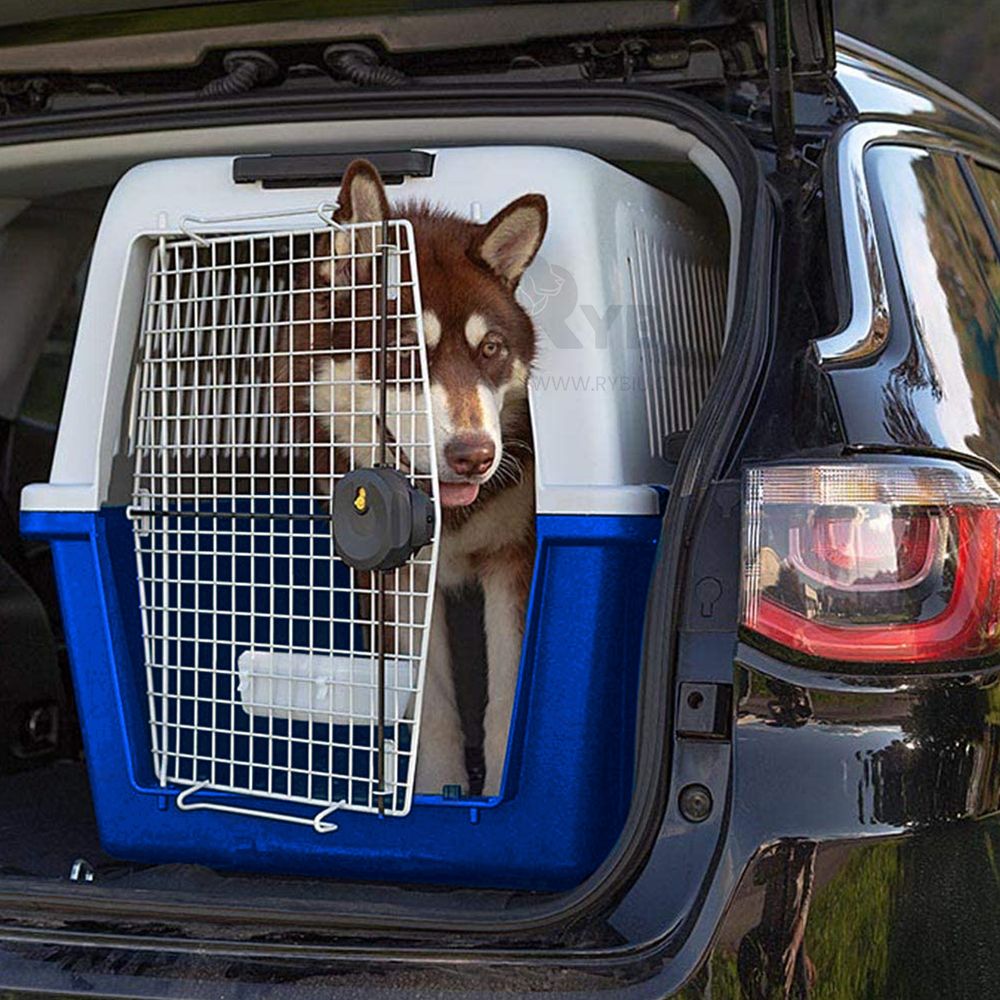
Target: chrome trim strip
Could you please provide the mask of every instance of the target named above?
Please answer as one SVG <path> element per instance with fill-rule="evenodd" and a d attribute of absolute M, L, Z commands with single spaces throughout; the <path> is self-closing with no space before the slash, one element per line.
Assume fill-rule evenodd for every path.
<path fill-rule="evenodd" d="M 825 369 L 868 363 L 878 356 L 888 341 L 890 326 L 889 306 L 881 257 L 877 243 L 871 202 L 864 172 L 864 153 L 872 145 L 885 144 L 926 148 L 941 147 L 952 153 L 963 153 L 963 144 L 914 126 L 888 122 L 862 122 L 846 128 L 834 142 L 835 169 L 831 179 L 834 189 L 831 207 L 840 206 L 840 220 L 831 219 L 831 225 L 842 225 L 843 241 L 847 267 L 850 316 L 846 323 L 831 335 L 811 341 L 814 357 Z"/>

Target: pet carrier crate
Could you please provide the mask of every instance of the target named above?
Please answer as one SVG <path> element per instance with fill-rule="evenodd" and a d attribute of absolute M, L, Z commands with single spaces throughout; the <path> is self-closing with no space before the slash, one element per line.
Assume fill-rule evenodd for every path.
<path fill-rule="evenodd" d="M 97 818 L 105 849 L 128 860 L 202 863 L 221 868 L 461 885 L 558 889 L 577 883 L 600 863 L 621 830 L 631 797 L 635 710 L 644 606 L 670 473 L 670 439 L 690 427 L 721 353 L 725 325 L 727 252 L 686 206 L 590 154 L 553 148 L 481 147 L 429 151 L 423 176 L 387 177 L 390 200 L 429 200 L 478 220 L 529 190 L 547 195 L 547 238 L 517 293 L 539 329 L 539 358 L 529 384 L 536 462 L 537 552 L 503 783 L 492 799 L 413 794 L 423 675 L 434 596 L 436 476 L 413 232 L 406 220 L 342 227 L 332 221 L 337 185 L 273 186 L 243 179 L 231 156 L 148 162 L 124 175 L 108 204 L 95 247 L 50 482 L 24 490 L 21 529 L 52 542 Z M 375 510 L 396 513 L 393 537 L 370 530 Z M 361 355 L 369 359 L 363 378 L 340 363 Z M 334 315 L 316 311 L 324 295 Z"/>

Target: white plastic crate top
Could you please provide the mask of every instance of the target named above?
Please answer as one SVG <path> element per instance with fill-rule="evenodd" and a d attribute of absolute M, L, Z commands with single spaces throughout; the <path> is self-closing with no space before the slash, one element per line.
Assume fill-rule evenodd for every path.
<path fill-rule="evenodd" d="M 432 177 L 412 178 L 387 188 L 391 201 L 426 199 L 474 219 L 485 220 L 509 201 L 527 192 L 541 192 L 549 201 L 549 227 L 539 255 L 522 280 L 518 293 L 538 328 L 538 357 L 529 388 L 536 452 L 537 509 L 539 513 L 636 514 L 656 512 L 657 496 L 646 484 L 665 481 L 665 444 L 669 435 L 689 429 L 705 395 L 723 345 L 726 307 L 726 248 L 711 239 L 702 220 L 687 206 L 594 156 L 577 150 L 543 147 L 473 147 L 436 150 Z M 113 459 L 122 438 L 123 414 L 138 331 L 152 237 L 203 230 L 201 221 L 249 215 L 253 221 L 210 225 L 211 233 L 317 227 L 317 215 L 268 221 L 266 216 L 335 202 L 336 188 L 265 189 L 260 185 L 234 183 L 232 156 L 155 161 L 134 167 L 118 183 L 108 203 L 95 245 L 50 481 L 24 490 L 25 510 L 95 510 L 108 501 Z"/>

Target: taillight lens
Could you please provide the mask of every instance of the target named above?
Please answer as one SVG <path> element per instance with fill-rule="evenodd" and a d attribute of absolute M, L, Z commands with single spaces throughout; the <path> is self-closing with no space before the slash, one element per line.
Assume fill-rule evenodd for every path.
<path fill-rule="evenodd" d="M 745 477 L 743 565 L 743 626 L 751 632 L 796 652 L 831 661 L 902 664 L 922 664 L 976 659 L 1000 653 L 1000 481 L 980 471 L 945 462 L 906 463 L 885 461 L 754 467 Z"/>

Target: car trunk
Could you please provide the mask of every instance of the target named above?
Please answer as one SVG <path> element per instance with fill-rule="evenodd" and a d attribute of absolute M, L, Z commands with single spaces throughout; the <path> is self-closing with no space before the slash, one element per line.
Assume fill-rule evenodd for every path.
<path fill-rule="evenodd" d="M 20 405 L 9 409 L 7 503 L 15 511 L 20 487 L 44 477 L 45 454 L 51 450 L 66 359 L 80 301 L 80 279 L 72 277 L 86 268 L 87 251 L 107 192 L 128 165 L 177 154 L 278 153 L 320 149 L 341 152 L 455 145 L 539 143 L 591 152 L 681 200 L 706 223 L 729 265 L 727 317 L 733 315 L 742 216 L 739 183 L 708 143 L 677 124 L 640 117 L 527 115 L 518 117 L 404 120 L 259 126 L 251 129 L 201 129 L 15 148 L 9 166 L 0 173 L 0 196 L 9 207 L 8 242 L 22 240 L 20 293 L 35 302 L 23 324 L 7 328 L 20 349 L 8 352 L 8 381 L 22 388 Z M 293 900 L 351 902 L 371 912 L 398 898 L 391 886 L 234 871 L 222 873 L 194 864 L 144 864 L 116 859 L 102 848 L 95 821 L 84 758 L 71 697 L 61 694 L 52 671 L 48 681 L 23 699 L 33 710 L 46 701 L 63 702 L 58 751 L 49 753 L 43 739 L 32 753 L 22 753 L 0 778 L 0 862 L 9 878 L 38 880 L 38 884 L 92 879 L 109 892 L 135 889 L 168 891 L 174 901 L 204 898 L 238 907 L 267 899 L 294 912 Z M 59 646 L 59 618 L 44 544 L 25 540 L 16 553 L 21 579 L 30 581 L 53 624 Z M 497 903 L 496 893 L 467 894 L 463 906 L 490 911 Z M 427 890 L 409 889 L 406 900 L 438 904 L 440 898 Z M 58 324 L 38 303 L 63 300 Z M 675 436 L 670 462 L 680 457 L 684 435 Z M 67 238 L 66 219 L 75 219 L 74 239 Z M 452 899 L 462 898 L 461 886 L 452 886 Z M 6 672 L 17 671 L 20 664 L 7 663 Z M 641 614 L 631 628 L 641 632 Z M 670 488 L 667 476 L 657 486 Z"/>
<path fill-rule="evenodd" d="M 0 896 L 12 905 L 84 907 L 96 919 L 216 920 L 272 929 L 331 926 L 349 934 L 459 932 L 470 947 L 498 931 L 527 933 L 585 910 L 638 868 L 664 808 L 669 735 L 665 717 L 673 700 L 666 607 L 674 600 L 671 564 L 683 525 L 675 521 L 722 442 L 705 442 L 706 412 L 717 422 L 751 380 L 756 304 L 769 232 L 759 163 L 720 107 L 754 113 L 759 101 L 770 108 L 773 146 L 780 162 L 790 147 L 790 87 L 793 71 L 822 85 L 833 59 L 826 6 L 746 3 L 678 11 L 667 5 L 619 4 L 620 24 L 608 21 L 601 5 L 577 4 L 581 33 L 613 36 L 569 43 L 563 7 L 425 13 L 399 18 L 254 23 L 236 3 L 189 29 L 125 13 L 113 25 L 121 37 L 107 38 L 108 21 L 79 22 L 68 35 L 54 22 L 34 28 L 24 14 L 7 50 L 17 80 L 4 91 L 13 114 L 0 135 L 0 290 L 16 306 L 5 326 L 0 378 L 3 609 L 16 640 L 0 651 L 0 683 L 13 748 L 0 759 Z M 710 237 L 724 275 L 721 357 L 715 357 L 688 423 L 663 441 L 659 474 L 638 480 L 657 492 L 646 575 L 615 607 L 634 662 L 621 741 L 631 799 L 608 826 L 600 852 L 576 878 L 546 884 L 432 877 L 372 878 L 339 868 L 337 878 L 295 875 L 301 864 L 258 870 L 253 837 L 235 846 L 230 862 L 213 867 L 183 858 L 139 861 L 106 850 L 98 831 L 91 780 L 101 781 L 104 761 L 84 752 L 78 707 L 89 699 L 73 686 L 49 547 L 36 537 L 15 538 L 22 487 L 47 480 L 94 235 L 111 190 L 131 166 L 168 159 L 323 153 L 354 154 L 485 146 L 540 146 L 587 152 L 681 202 Z M 350 46 L 360 38 L 392 71 L 377 80 L 347 76 L 326 94 L 297 60 L 320 63 L 313 49 L 320 40 Z M 233 64 L 219 58 L 237 34 L 241 45 L 274 46 L 286 76 L 280 92 L 230 92 Z M 695 282 L 671 286 L 677 309 L 704 310 Z M 573 791 L 599 817 L 606 808 L 598 788 Z M 89 623 L 76 616 L 73 656 L 87 645 Z M 653 340 L 672 320 L 655 312 L 644 319 Z M 472 825 L 479 821 L 475 803 L 461 802 Z M 678 95 L 673 87 L 698 92 L 709 104 Z M 106 623 L 93 617 L 95 643 Z M 572 602 L 560 627 L 572 629 Z M 618 670 L 618 653 L 600 669 Z"/>

